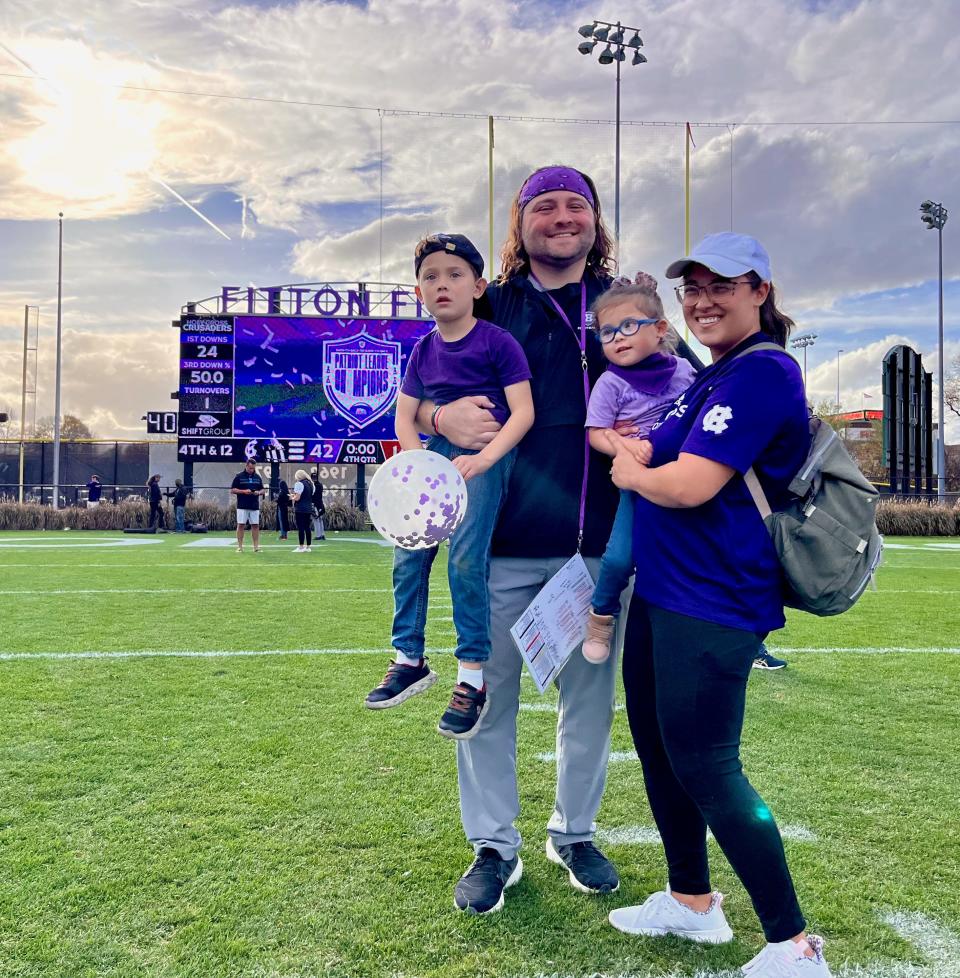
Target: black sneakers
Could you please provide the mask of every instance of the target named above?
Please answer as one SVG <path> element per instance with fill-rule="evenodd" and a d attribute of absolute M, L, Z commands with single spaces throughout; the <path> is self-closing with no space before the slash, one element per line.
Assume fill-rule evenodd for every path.
<path fill-rule="evenodd" d="M 427 658 L 422 658 L 419 666 L 402 665 L 392 661 L 382 682 L 368 694 L 365 700 L 365 707 L 372 709 L 384 709 L 400 705 L 406 700 L 430 688 L 437 680 L 437 674 L 430 669 L 427 663 Z"/>
<path fill-rule="evenodd" d="M 504 890 L 521 880 L 523 865 L 518 855 L 510 860 L 503 859 L 497 850 L 490 848 L 482 848 L 468 870 L 461 878 L 455 887 L 454 902 L 456 908 L 470 914 L 484 914 L 500 910 L 504 904 Z"/>
<path fill-rule="evenodd" d="M 481 720 L 488 710 L 489 704 L 486 693 L 486 684 L 479 690 L 467 683 L 458 683 L 454 688 L 450 701 L 438 725 L 438 732 L 448 738 L 458 740 L 467 740 L 473 737 L 479 729 Z"/>
<path fill-rule="evenodd" d="M 581 891 L 592 894 L 605 894 L 615 892 L 619 887 L 619 876 L 614 866 L 591 841 L 582 841 L 566 845 L 555 844 L 552 837 L 548 837 L 546 845 L 546 854 L 549 861 L 567 867 L 569 871 L 569 880 L 572 886 Z"/>

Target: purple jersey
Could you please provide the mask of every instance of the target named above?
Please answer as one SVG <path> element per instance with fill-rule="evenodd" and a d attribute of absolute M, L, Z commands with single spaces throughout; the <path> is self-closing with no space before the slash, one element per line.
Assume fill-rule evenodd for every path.
<path fill-rule="evenodd" d="M 673 369 L 666 374 L 662 372 L 649 383 L 644 383 L 645 371 L 622 368 L 615 372 L 609 369 L 598 380 L 591 392 L 585 426 L 591 428 L 613 428 L 617 422 L 629 422 L 639 428 L 637 438 L 645 437 L 666 410 L 692 383 L 696 375 L 693 366 L 685 359 L 669 356 Z M 624 377 L 628 373 L 636 374 L 632 381 Z"/>
<path fill-rule="evenodd" d="M 736 474 L 714 497 L 698 507 L 686 508 L 661 507 L 639 496 L 635 506 L 634 551 L 636 561 L 635 592 L 656 607 L 730 627 L 764 633 L 784 626 L 780 565 L 770 535 L 741 477 Z M 789 499 L 788 485 L 806 457 L 809 444 L 808 419 L 802 376 L 796 362 L 785 352 L 763 350 L 736 359 L 737 353 L 769 338 L 756 332 L 718 362 L 704 369 L 649 436 L 654 449 L 651 468 L 674 461 L 682 451 L 729 466 L 741 475 L 753 466 L 773 510 L 782 509 Z"/>
<path fill-rule="evenodd" d="M 439 406 L 466 396 L 486 395 L 495 405 L 491 413 L 502 425 L 510 415 L 503 388 L 532 378 L 522 347 L 508 332 L 484 320 L 479 320 L 467 335 L 453 342 L 446 342 L 436 328 L 418 341 L 409 358 L 401 387 L 402 393 L 419 400 L 430 400 Z"/>

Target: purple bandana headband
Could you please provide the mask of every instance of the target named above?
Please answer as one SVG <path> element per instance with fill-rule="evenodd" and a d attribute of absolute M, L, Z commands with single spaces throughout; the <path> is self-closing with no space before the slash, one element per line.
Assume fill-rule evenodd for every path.
<path fill-rule="evenodd" d="M 592 208 L 596 208 L 594 198 L 589 186 L 582 174 L 573 168 L 562 166 L 552 166 L 538 170 L 529 177 L 521 189 L 518 199 L 520 211 L 535 197 L 553 191 L 568 191 L 584 197 L 590 204 Z"/>

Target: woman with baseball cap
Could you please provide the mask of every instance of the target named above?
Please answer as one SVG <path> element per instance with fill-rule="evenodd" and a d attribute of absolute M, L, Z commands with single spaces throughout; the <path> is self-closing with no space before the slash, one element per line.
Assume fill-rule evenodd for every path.
<path fill-rule="evenodd" d="M 807 934 L 774 816 L 743 773 L 739 752 L 747 681 L 762 638 L 784 625 L 779 563 L 768 532 L 742 477 L 752 468 L 775 511 L 787 501 L 789 483 L 805 458 L 809 444 L 806 398 L 798 365 L 782 348 L 794 323 L 777 308 L 768 255 L 756 238 L 723 232 L 705 237 L 689 255 L 670 265 L 666 276 L 683 280 L 676 290 L 688 328 L 711 353 L 712 361 L 651 432 L 639 460 L 616 435 L 609 436 L 616 454 L 611 475 L 617 486 L 637 492 L 634 532 L 636 575 L 623 661 L 628 716 L 654 817 L 662 838 L 668 865 L 668 886 L 639 905 L 611 911 L 610 923 L 629 934 L 675 934 L 698 942 L 725 943 L 734 937 L 710 882 L 706 842 L 709 827 L 750 897 L 769 943 L 743 969 L 752 978 L 830 978 L 820 938 Z"/>

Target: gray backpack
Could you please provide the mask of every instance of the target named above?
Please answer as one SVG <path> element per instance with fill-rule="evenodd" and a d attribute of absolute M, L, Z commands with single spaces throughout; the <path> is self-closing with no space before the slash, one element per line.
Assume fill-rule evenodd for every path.
<path fill-rule="evenodd" d="M 883 543 L 874 518 L 880 494 L 861 472 L 834 429 L 817 417 L 810 417 L 811 442 L 807 458 L 789 485 L 792 498 L 786 509 L 773 513 L 752 467 L 743 479 L 770 533 L 785 576 L 784 604 L 820 616 L 837 615 L 849 609 L 866 589 L 881 562 Z M 784 351 L 777 343 L 758 343 L 738 356 L 765 349 Z"/>

